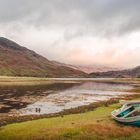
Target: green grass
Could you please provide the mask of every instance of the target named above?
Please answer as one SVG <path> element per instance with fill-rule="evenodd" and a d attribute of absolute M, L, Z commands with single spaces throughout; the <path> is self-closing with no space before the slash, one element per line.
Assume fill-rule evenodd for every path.
<path fill-rule="evenodd" d="M 13 86 L 17 85 L 22 86 L 39 85 L 46 84 L 61 83 L 75 83 L 78 81 L 70 81 L 66 80 L 68 81 L 58 80 L 54 80 L 47 78 L 31 77 L 26 77 L 12 76 L 14 77 L 10 76 L 0 76 L 0 86 Z"/>
<path fill-rule="evenodd" d="M 25 85 L 23 86 L 28 85 L 34 85 L 47 84 L 59 82 L 63 83 L 70 82 L 68 83 L 77 82 L 82 82 L 82 80 L 78 79 L 80 80 L 75 81 L 69 80 L 71 81 L 52 80 L 51 78 L 51 80 L 48 78 L 31 77 L 26 77 L 10 76 L 0 76 L 0 85 L 2 86 L 9 85 L 7 86 L 21 85 L 19 86 Z M 107 79 L 103 79 L 99 80 L 98 78 L 96 79 L 89 79 L 89 81 L 98 82 L 104 82 L 109 83 L 107 82 L 111 83 L 109 82 L 113 83 L 114 81 L 114 83 L 119 82 L 124 83 L 139 84 L 140 82 L 140 78 L 121 78 Z"/>
<path fill-rule="evenodd" d="M 4 76 L 0 76 L 0 86 L 16 86 L 14 85 L 19 86 L 17 85 L 22 86 L 38 85 L 47 84 L 51 84 L 56 83 L 56 82 L 52 80 L 48 80 L 48 78 L 44 78 L 32 77 L 18 77 Z"/>
<path fill-rule="evenodd" d="M 109 140 L 133 140 L 140 139 L 140 132 L 139 128 L 121 125 L 116 123 L 111 117 L 110 115 L 111 111 L 119 107 L 121 105 L 117 104 L 113 104 L 108 107 L 100 107 L 92 111 L 86 113 L 70 115 L 67 115 L 63 117 L 58 117 L 46 119 L 43 119 L 32 121 L 8 125 L 0 128 L 0 140 L 53 140 L 83 140 L 104 140 L 102 139 Z"/>

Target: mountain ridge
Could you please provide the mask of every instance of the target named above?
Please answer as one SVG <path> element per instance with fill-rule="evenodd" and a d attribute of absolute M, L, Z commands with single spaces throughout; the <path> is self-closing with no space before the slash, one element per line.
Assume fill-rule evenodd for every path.
<path fill-rule="evenodd" d="M 82 71 L 88 74 L 95 72 L 101 72 L 114 71 L 121 70 L 125 68 L 118 67 L 120 68 L 115 67 L 111 67 L 102 65 L 86 65 L 88 66 L 83 65 L 79 65 L 67 64 L 59 62 L 53 60 L 52 62 L 56 64 L 61 66 L 65 66 L 78 70 Z"/>
<path fill-rule="evenodd" d="M 101 72 L 94 73 L 90 73 L 89 76 L 89 77 L 104 78 L 140 78 L 140 65 L 139 65 L 134 68 L 122 70 L 116 71 Z"/>
<path fill-rule="evenodd" d="M 44 57 L 31 50 L 27 49 L 27 48 L 20 45 L 15 42 L 3 37 L 0 37 L 0 75 L 15 76 L 26 76 L 45 77 L 83 77 L 87 74 L 81 71 L 77 70 L 64 66 L 59 66 L 55 64 L 51 61 Z"/>

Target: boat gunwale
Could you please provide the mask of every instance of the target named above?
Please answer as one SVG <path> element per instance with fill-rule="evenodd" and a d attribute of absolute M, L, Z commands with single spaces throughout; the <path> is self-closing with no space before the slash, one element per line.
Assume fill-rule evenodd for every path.
<path fill-rule="evenodd" d="M 128 109 L 128 108 L 126 108 L 123 110 L 118 109 L 111 112 L 111 115 L 113 118 L 114 119 L 117 121 L 124 123 L 130 123 L 138 121 L 140 121 L 140 115 L 130 117 L 126 118 L 126 117 L 135 111 L 140 110 L 140 107 L 135 108 L 134 110 L 127 114 L 122 117 L 118 118 L 120 117 L 117 117 L 117 115 L 124 111 Z M 122 106 L 126 105 L 130 104 L 128 103 L 140 104 L 140 101 L 131 101 L 126 103 Z M 119 111 L 121 111 L 119 113 L 115 114 L 114 112 L 118 110 Z M 132 106 L 129 106 L 129 109 L 131 107 L 134 105 L 130 105 Z"/>

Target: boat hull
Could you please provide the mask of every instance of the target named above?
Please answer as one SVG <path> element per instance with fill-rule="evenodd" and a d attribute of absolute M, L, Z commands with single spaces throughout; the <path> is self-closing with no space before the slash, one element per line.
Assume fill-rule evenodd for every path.
<path fill-rule="evenodd" d="M 112 116 L 114 120 L 122 124 L 131 125 L 136 126 L 140 126 L 140 116 L 129 118 L 119 118 L 115 116 L 117 115 L 112 112 Z"/>
<path fill-rule="evenodd" d="M 126 103 L 119 109 L 115 110 L 111 112 L 112 118 L 116 120 L 118 122 L 122 124 L 124 124 L 136 126 L 140 126 L 140 101 L 134 101 L 132 102 L 133 101 Z"/>
<path fill-rule="evenodd" d="M 136 126 L 140 126 L 140 120 L 137 121 L 127 122 L 120 121 L 115 119 L 116 121 L 123 124 Z"/>

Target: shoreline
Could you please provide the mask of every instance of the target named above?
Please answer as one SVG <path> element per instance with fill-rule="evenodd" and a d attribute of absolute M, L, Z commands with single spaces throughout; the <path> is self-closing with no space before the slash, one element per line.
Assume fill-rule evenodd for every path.
<path fill-rule="evenodd" d="M 57 113 L 53 113 L 41 115 L 32 115 L 16 116 L 10 116 L 6 115 L 0 116 L 0 127 L 3 126 L 10 124 L 18 123 L 23 122 L 35 120 L 47 118 L 64 117 L 65 115 L 76 114 L 86 113 L 87 112 L 92 111 L 99 107 L 104 107 L 102 106 L 109 107 L 107 106 L 112 105 L 120 102 L 118 101 L 122 99 L 125 100 L 133 100 L 139 98 L 140 98 L 140 94 L 139 93 L 135 93 L 137 94 L 125 95 L 121 98 L 122 97 L 118 98 L 114 98 L 110 99 L 107 101 L 103 101 L 91 103 L 92 104 L 80 106 L 75 108 L 67 109 L 63 111 Z"/>
<path fill-rule="evenodd" d="M 137 98 L 140 98 L 140 78 L 124 78 L 110 79 L 103 80 L 103 78 L 99 79 L 94 78 L 97 80 L 90 79 L 86 79 L 93 82 L 108 83 L 108 82 L 112 83 L 115 83 L 132 84 L 135 88 L 127 91 L 133 93 L 128 95 L 123 95 L 123 97 L 119 97 L 110 99 L 107 101 L 102 101 L 90 103 L 89 105 L 83 105 L 75 108 L 67 109 L 58 113 L 52 113 L 44 115 L 35 115 L 17 116 L 9 116 L 6 114 L 0 114 L 0 126 L 8 125 L 9 124 L 22 122 L 27 121 L 35 120 L 45 118 L 60 117 L 64 117 L 64 115 L 75 114 L 82 113 L 94 110 L 95 109 L 102 106 L 107 106 L 112 104 L 117 103 L 122 99 L 129 100 Z M 54 80 L 54 77 L 53 80 L 48 78 L 44 78 L 28 77 L 1 77 L 0 75 L 0 86 L 28 86 L 37 85 L 35 84 L 44 85 L 42 84 L 48 85 L 60 83 L 77 83 L 77 84 L 85 81 L 80 79 L 75 81 L 68 78 L 65 79 L 69 79 L 64 81 L 59 79 L 60 80 Z M 4 84 L 1 84 L 2 83 Z M 57 89 L 58 91 L 58 88 Z"/>

